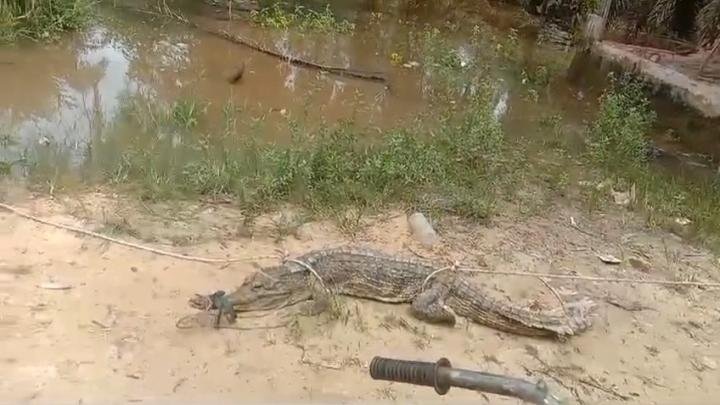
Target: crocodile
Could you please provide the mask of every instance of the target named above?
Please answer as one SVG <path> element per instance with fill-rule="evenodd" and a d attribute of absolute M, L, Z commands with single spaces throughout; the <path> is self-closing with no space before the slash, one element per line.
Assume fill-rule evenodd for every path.
<path fill-rule="evenodd" d="M 237 290 L 229 294 L 219 291 L 209 295 L 196 295 L 188 301 L 191 307 L 206 310 L 217 310 L 218 322 L 223 313 L 231 323 L 235 320 L 237 312 L 271 310 L 302 303 L 308 304 L 312 314 L 316 314 L 329 307 L 331 294 L 335 294 L 397 304 L 410 302 L 412 315 L 426 322 L 454 325 L 457 315 L 498 330 L 515 334 L 537 337 L 543 336 L 564 338 L 584 331 L 591 326 L 590 312 L 595 305 L 587 299 L 566 304 L 562 315 L 534 311 L 491 298 L 484 290 L 471 284 L 468 278 L 455 271 L 437 271 L 442 269 L 429 261 L 394 257 L 375 250 L 354 248 L 335 248 L 313 251 L 277 266 L 262 268 L 248 276 Z"/>

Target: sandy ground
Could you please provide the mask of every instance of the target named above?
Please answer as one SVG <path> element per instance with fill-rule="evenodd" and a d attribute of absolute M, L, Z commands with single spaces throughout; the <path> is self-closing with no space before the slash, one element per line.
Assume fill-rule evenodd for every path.
<path fill-rule="evenodd" d="M 463 321 L 453 328 L 427 325 L 409 316 L 408 307 L 345 299 L 341 319 L 290 317 L 294 322 L 286 328 L 246 330 L 176 329 L 176 320 L 195 311 L 186 304 L 190 295 L 235 287 L 254 268 L 252 263 L 213 265 L 183 261 L 123 247 L 43 225 L 0 211 L 0 400 L 47 403 L 290 400 L 333 402 L 390 402 L 519 403 L 456 389 L 438 398 L 432 389 L 375 381 L 368 377 L 367 364 L 374 355 L 432 361 L 447 356 L 455 366 L 547 381 L 552 390 L 576 403 L 709 404 L 720 395 L 718 289 L 672 288 L 650 285 L 619 285 L 585 282 L 551 282 L 558 291 L 576 291 L 598 302 L 594 328 L 565 342 L 513 336 Z M 399 213 L 366 220 L 354 241 L 327 223 L 310 223 L 297 227 L 279 217 L 259 219 L 252 228 L 244 226 L 240 212 L 222 204 L 205 204 L 181 207 L 137 205 L 99 194 L 50 199 L 19 193 L 5 199 L 45 219 L 97 229 L 111 225 L 126 232 L 119 237 L 185 253 L 213 257 L 274 254 L 279 247 L 295 255 L 314 248 L 357 242 L 402 255 L 425 254 L 498 270 L 525 270 L 627 277 L 718 280 L 718 263 L 713 255 L 682 242 L 677 236 L 645 229 L 632 213 L 623 210 L 591 217 L 585 212 L 559 204 L 544 217 L 497 217 L 488 225 L 469 225 L 446 217 L 436 224 L 443 238 L 442 246 L 431 252 L 422 250 L 409 237 L 405 217 Z M 537 279 L 477 276 L 476 281 L 492 293 L 535 308 L 549 309 L 558 306 L 553 296 Z M 277 314 L 262 318 L 240 319 L 240 325 L 273 325 L 288 317 Z M 614 267 L 600 263 L 596 254 L 612 254 L 624 260 Z M 72 285 L 69 290 L 46 290 L 37 286 L 50 281 Z M 569 226 L 572 216 L 584 232 Z"/>

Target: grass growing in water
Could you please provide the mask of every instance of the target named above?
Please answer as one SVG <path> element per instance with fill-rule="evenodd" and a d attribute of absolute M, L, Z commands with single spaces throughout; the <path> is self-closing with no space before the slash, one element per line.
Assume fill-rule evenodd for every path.
<path fill-rule="evenodd" d="M 263 8 L 258 11 L 253 11 L 251 15 L 252 21 L 260 26 L 286 30 L 292 28 L 296 28 L 301 31 L 328 33 L 352 33 L 354 29 L 354 24 L 346 20 L 341 20 L 336 18 L 329 5 L 320 11 L 316 11 L 306 7 L 298 5 L 293 8 L 286 4 L 279 2 L 275 2 L 271 6 Z"/>
<path fill-rule="evenodd" d="M 647 158 L 648 145 L 647 136 L 655 119 L 655 114 L 645 94 L 643 85 L 626 77 L 614 83 L 601 99 L 601 106 L 599 115 L 591 127 L 589 133 L 589 155 L 593 163 L 602 169 L 614 187 L 627 190 L 635 186 L 636 196 L 632 206 L 645 212 L 651 225 L 669 227 L 689 236 L 695 236 L 714 247 L 720 247 L 720 178 L 699 179 L 673 178 L 657 170 Z M 678 226 L 676 219 L 685 218 L 692 220 L 692 227 Z"/>
<path fill-rule="evenodd" d="M 648 156 L 648 141 L 646 137 L 649 132 L 656 117 L 645 94 L 643 84 L 625 77 L 611 83 L 611 90 L 605 93 L 601 99 L 599 116 L 592 126 L 590 132 L 590 154 L 594 160 L 609 168 L 619 168 L 624 170 L 628 167 L 635 168 L 641 168 L 646 165 Z"/>
<path fill-rule="evenodd" d="M 38 40 L 55 40 L 63 32 L 77 30 L 86 26 L 93 12 L 92 7 L 94 3 L 92 0 L 0 0 L 0 42 L 11 42 L 23 37 Z"/>
<path fill-rule="evenodd" d="M 468 99 L 468 111 L 447 114 L 440 129 L 433 134 L 426 128 L 387 130 L 380 139 L 348 123 L 314 130 L 295 129 L 292 141 L 277 144 L 265 143 L 252 136 L 242 137 L 227 130 L 236 125 L 235 118 L 221 129 L 222 135 L 206 136 L 186 131 L 184 127 L 176 125 L 175 108 L 169 107 L 163 112 L 152 109 L 149 103 L 129 103 L 125 115 L 132 118 L 127 125 L 141 131 L 118 127 L 119 133 L 132 134 L 132 139 L 121 140 L 119 136 L 106 136 L 103 142 L 93 146 L 97 158 L 88 167 L 89 172 L 102 173 L 101 180 L 138 187 L 145 198 L 154 199 L 203 195 L 230 195 L 243 207 L 252 212 L 264 211 L 289 201 L 318 214 L 347 218 L 342 212 L 353 209 L 363 212 L 395 203 L 439 209 L 478 219 L 485 218 L 491 211 L 499 188 L 508 171 L 500 162 L 505 148 L 502 130 L 492 117 L 489 103 L 482 94 Z"/>

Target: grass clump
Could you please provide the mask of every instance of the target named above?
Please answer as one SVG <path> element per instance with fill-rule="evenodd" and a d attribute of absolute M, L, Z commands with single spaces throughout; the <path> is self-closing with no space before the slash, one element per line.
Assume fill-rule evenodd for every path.
<path fill-rule="evenodd" d="M 93 12 L 92 7 L 94 3 L 92 0 L 0 0 L 0 42 L 11 42 L 21 38 L 27 38 L 35 40 L 56 40 L 61 33 L 81 29 L 87 25 Z"/>
<path fill-rule="evenodd" d="M 713 246 L 720 247 L 720 179 L 717 175 L 702 179 L 671 177 L 648 160 L 648 136 L 655 119 L 655 114 L 645 94 L 643 84 L 625 77 L 613 82 L 611 89 L 602 96 L 599 115 L 589 129 L 589 158 L 600 169 L 609 184 L 618 191 L 636 189 L 636 196 L 631 206 L 646 212 L 649 225 L 667 227 L 680 232 L 685 236 L 695 236 Z M 687 219 L 693 224 L 688 227 L 677 225 Z"/>
<path fill-rule="evenodd" d="M 346 20 L 338 19 L 327 4 L 323 10 L 318 11 L 299 5 L 292 8 L 288 5 L 280 2 L 275 2 L 270 6 L 251 13 L 251 18 L 254 23 L 261 26 L 285 30 L 293 28 L 306 32 L 335 33 L 341 33 L 348 34 L 354 31 L 354 24 Z"/>
<path fill-rule="evenodd" d="M 199 124 L 200 115 L 202 114 L 203 106 L 195 100 L 191 99 L 183 99 L 174 103 L 171 108 L 170 113 L 172 120 L 177 127 L 189 130 L 195 127 Z"/>
<path fill-rule="evenodd" d="M 146 199 L 160 199 L 206 195 L 228 195 L 249 212 L 267 211 L 288 202 L 307 208 L 311 213 L 344 219 L 350 225 L 359 223 L 359 215 L 392 204 L 434 208 L 478 219 L 486 217 L 492 209 L 497 189 L 508 174 L 503 166 L 501 157 L 505 150 L 503 133 L 498 123 L 492 118 L 488 100 L 482 94 L 467 99 L 467 110 L 447 113 L 439 129 L 434 132 L 424 125 L 417 128 L 388 130 L 379 137 L 349 123 L 321 127 L 317 129 L 294 128 L 294 139 L 281 143 L 264 142 L 253 136 L 241 136 L 237 133 L 228 133 L 228 128 L 237 124 L 237 118 L 228 113 L 228 125 L 219 125 L 221 134 L 210 136 L 191 131 L 176 122 L 177 105 L 158 110 L 151 102 L 131 101 L 124 114 L 126 124 L 116 124 L 117 135 L 110 134 L 94 147 L 93 161 L 86 166 L 89 173 L 101 173 L 99 180 L 137 188 Z M 203 121 L 204 112 L 199 108 L 197 120 Z"/>
<path fill-rule="evenodd" d="M 617 81 L 613 81 L 611 90 L 603 95 L 601 99 L 599 116 L 592 126 L 590 132 L 590 154 L 594 160 L 608 167 L 615 166 L 621 168 L 631 167 L 636 169 L 642 167 L 647 163 L 648 153 L 648 143 L 647 136 L 655 119 L 655 115 L 645 94 L 644 86 L 637 81 L 628 78 L 624 78 Z"/>

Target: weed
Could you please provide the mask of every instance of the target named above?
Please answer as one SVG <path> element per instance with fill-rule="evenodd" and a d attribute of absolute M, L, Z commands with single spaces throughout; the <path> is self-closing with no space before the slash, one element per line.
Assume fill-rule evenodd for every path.
<path fill-rule="evenodd" d="M 251 18 L 254 23 L 264 27 L 268 27 L 285 30 L 292 28 L 296 28 L 301 31 L 309 32 L 332 33 L 352 33 L 354 29 L 354 24 L 346 20 L 340 20 L 336 18 L 329 5 L 320 11 L 316 11 L 299 5 L 292 9 L 286 4 L 279 2 L 275 2 L 272 6 L 266 7 L 258 11 L 252 11 Z"/>
<path fill-rule="evenodd" d="M 102 226 L 97 229 L 96 232 L 112 236 L 117 235 L 127 235 L 139 239 L 141 238 L 140 232 L 132 226 L 126 218 L 122 217 L 112 217 L 104 219 Z"/>
<path fill-rule="evenodd" d="M 86 26 L 92 15 L 93 2 L 89 0 L 37 0 L 33 1 L 17 0 L 0 0 L 0 42 L 11 42 L 21 38 L 28 38 L 36 40 L 56 40 L 62 32 L 77 30 Z"/>
<path fill-rule="evenodd" d="M 533 101 L 538 102 L 540 95 L 540 91 L 546 89 L 552 80 L 553 74 L 549 71 L 547 67 L 543 65 L 539 65 L 533 69 L 522 69 L 520 73 L 520 81 L 524 86 L 527 93 L 527 98 Z"/>
<path fill-rule="evenodd" d="M 222 114 L 223 112 L 223 120 L 224 124 L 223 133 L 224 136 L 229 136 L 237 132 L 238 123 L 237 118 L 237 114 L 241 111 L 239 107 L 235 104 L 233 100 L 228 100 L 223 107 Z"/>
<path fill-rule="evenodd" d="M 9 133 L 5 133 L 0 135 L 0 148 L 6 148 L 17 144 L 17 142 Z"/>
<path fill-rule="evenodd" d="M 273 227 L 271 232 L 272 236 L 277 243 L 284 241 L 288 236 L 296 232 L 300 225 L 304 223 L 303 216 L 295 214 L 288 210 L 281 210 L 280 213 L 272 218 L 272 223 Z"/>
<path fill-rule="evenodd" d="M 174 103 L 171 108 L 170 115 L 175 125 L 180 128 L 187 130 L 191 129 L 197 126 L 199 122 L 199 118 L 202 113 L 203 107 L 196 100 L 190 99 L 184 99 Z"/>
<path fill-rule="evenodd" d="M 116 124 L 106 130 L 118 132 L 104 135 L 105 140 L 94 143 L 94 152 L 84 166 L 88 171 L 87 177 L 136 188 L 143 199 L 152 200 L 203 195 L 233 196 L 249 217 L 275 209 L 288 202 L 307 209 L 311 214 L 335 218 L 343 232 L 353 236 L 361 229 L 363 217 L 372 210 L 396 203 L 413 205 L 420 201 L 431 202 L 427 209 L 445 210 L 476 219 L 486 218 L 493 209 L 497 189 L 513 182 L 505 178 L 513 173 L 503 155 L 507 152 L 501 128 L 491 115 L 491 107 L 484 91 L 466 98 L 465 109 L 445 114 L 440 127 L 433 132 L 430 126 L 390 130 L 369 144 L 368 135 L 350 122 L 310 129 L 299 126 L 290 132 L 294 135 L 289 143 L 269 144 L 252 137 L 227 136 L 228 128 L 237 124 L 233 106 L 225 106 L 226 123 L 219 136 L 194 134 L 205 113 L 202 102 L 191 100 L 178 101 L 169 106 L 154 104 L 140 95 L 127 99 Z M 293 224 L 279 226 L 279 236 L 286 234 Z M 287 125 L 298 126 L 288 120 Z"/>
<path fill-rule="evenodd" d="M 600 112 L 589 133 L 590 141 L 590 155 L 596 161 L 608 167 L 631 167 L 638 168 L 644 166 L 647 162 L 647 153 L 648 143 L 646 137 L 655 119 L 655 115 L 645 94 L 643 85 L 637 81 L 629 78 L 625 77 L 613 82 L 612 88 L 602 96 Z"/>
<path fill-rule="evenodd" d="M 720 246 L 718 238 L 720 234 L 720 180 L 712 178 L 701 180 L 671 177 L 658 170 L 648 161 L 646 136 L 651 128 L 655 116 L 645 95 L 643 85 L 624 76 L 614 82 L 610 90 L 602 96 L 599 114 L 589 130 L 589 161 L 599 167 L 609 183 L 618 188 L 628 188 L 630 184 L 636 187 L 636 200 L 633 207 L 645 213 L 649 225 L 677 229 L 676 218 L 689 218 L 693 224 L 694 230 L 680 229 L 685 236 L 695 233 L 698 238 L 715 247 Z M 594 207 L 603 192 L 599 187 L 593 187 L 587 196 Z"/>
<path fill-rule="evenodd" d="M 339 229 L 344 234 L 354 239 L 363 228 L 363 224 L 362 220 L 363 216 L 363 212 L 361 208 L 352 208 L 335 213 L 335 219 Z"/>
<path fill-rule="evenodd" d="M 368 331 L 368 325 L 360 309 L 359 305 L 355 302 L 354 307 L 355 316 L 353 318 L 353 324 L 355 328 L 358 332 L 365 333 Z"/>

